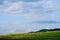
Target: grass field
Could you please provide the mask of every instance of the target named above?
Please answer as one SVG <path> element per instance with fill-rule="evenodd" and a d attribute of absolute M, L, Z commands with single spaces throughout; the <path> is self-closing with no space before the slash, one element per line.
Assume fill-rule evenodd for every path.
<path fill-rule="evenodd" d="M 54 31 L 50 32 L 43 32 L 31 33 L 19 34 L 15 34 L 3 35 L 0 36 L 0 40 L 60 40 L 60 31 Z"/>

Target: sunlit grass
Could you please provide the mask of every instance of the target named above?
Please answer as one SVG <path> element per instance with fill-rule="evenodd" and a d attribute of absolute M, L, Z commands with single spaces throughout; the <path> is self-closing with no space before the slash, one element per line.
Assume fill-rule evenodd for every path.
<path fill-rule="evenodd" d="M 1 36 L 0 35 L 0 39 L 2 39 L 5 40 L 3 39 L 10 40 L 18 40 L 16 39 L 23 40 L 60 40 L 60 31 L 53 31 L 51 32 L 43 32 L 31 33 L 19 34 L 12 34 Z"/>

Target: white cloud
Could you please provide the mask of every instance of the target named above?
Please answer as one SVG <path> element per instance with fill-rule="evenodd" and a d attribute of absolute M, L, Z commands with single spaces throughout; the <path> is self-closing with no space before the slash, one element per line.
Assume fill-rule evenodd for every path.
<path fill-rule="evenodd" d="M 55 2 L 55 0 L 42 0 L 42 1 L 37 1 L 37 2 L 24 2 L 24 1 L 19 1 L 19 2 L 10 2 L 11 1 L 5 0 L 3 5 L 0 5 L 0 15 L 2 13 L 3 14 L 4 13 L 4 14 L 8 14 L 8 15 L 23 16 L 25 17 L 31 18 L 36 20 L 31 20 L 34 21 L 37 20 L 38 18 L 39 20 L 45 20 L 48 19 L 48 20 L 51 20 L 52 19 L 52 20 L 60 19 L 58 17 L 60 17 L 60 16 L 58 16 L 59 15 L 59 13 L 57 15 L 56 8 L 55 8 L 55 5 L 54 2 Z M 52 24 L 52 25 L 50 24 L 50 25 L 47 24 L 38 24 L 36 23 L 36 24 L 35 23 L 29 23 L 29 22 L 26 22 L 26 23 L 19 23 L 19 22 L 15 22 L 15 23 L 12 22 L 12 23 L 2 23 L 2 24 L 0 24 L 1 27 L 2 29 L 2 30 L 9 30 L 5 32 L 11 32 L 11 33 L 15 32 L 18 29 L 18 30 L 21 30 L 21 32 L 37 31 L 36 30 L 39 30 L 40 28 L 45 28 L 46 26 L 51 26 L 51 29 L 52 27 L 55 27 L 55 24 Z M 60 26 L 59 24 L 58 25 L 56 24 L 57 27 L 59 25 Z M 57 10 L 59 9 L 60 10 L 59 8 Z M 54 12 L 54 13 L 53 13 Z M 55 12 L 56 12 L 56 13 Z M 57 16 L 58 16 L 58 17 Z M 35 18 L 36 18 L 36 19 Z M 5 28 L 4 28 L 5 27 Z"/>
<path fill-rule="evenodd" d="M 30 24 L 25 22 L 26 23 L 13 22 L 15 23 L 10 22 L 12 23 L 8 22 L 10 23 L 4 23 L 0 24 L 1 28 L 0 31 L 1 29 L 0 33 L 3 33 L 1 31 L 5 32 L 6 33 L 18 33 L 16 32 L 21 33 L 30 32 L 32 30 L 30 26 Z"/>
<path fill-rule="evenodd" d="M 19 22 L 16 22 L 16 23 L 4 23 L 4 24 L 0 25 L 1 27 L 0 27 L 1 29 L 0 30 L 1 30 L 0 33 L 5 34 L 8 33 L 9 34 L 9 33 L 26 33 L 26 32 L 37 31 L 43 28 L 49 27 L 48 28 L 60 28 L 59 26 L 60 26 L 60 24 L 40 24 L 40 23 L 30 23 L 29 21 L 28 23 L 19 23 Z M 5 24 L 5 25 L 4 24 Z M 3 26 L 4 25 L 4 26 Z"/>
<path fill-rule="evenodd" d="M 12 15 L 22 16 L 29 17 L 38 17 L 43 18 L 44 17 L 45 19 L 46 15 L 47 15 L 49 15 L 45 13 L 46 11 L 44 10 L 53 10 L 54 4 L 53 6 L 53 1 L 51 0 L 46 0 L 48 1 L 42 0 L 44 1 L 31 2 L 23 2 L 25 1 L 13 2 L 5 1 L 1 8 L 0 7 L 0 12 Z M 3 7 L 3 8 L 2 9 L 2 7 Z M 44 16 L 41 16 L 42 15 Z M 50 16 L 48 16 L 48 17 L 49 17 Z"/>

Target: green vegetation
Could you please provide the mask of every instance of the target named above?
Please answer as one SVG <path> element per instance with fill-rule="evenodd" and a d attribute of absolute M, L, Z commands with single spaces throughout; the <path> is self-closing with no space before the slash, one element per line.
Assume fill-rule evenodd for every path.
<path fill-rule="evenodd" d="M 0 40 L 60 40 L 60 31 L 53 31 L 49 32 L 43 32 L 31 33 L 19 34 L 14 34 L 4 35 L 0 36 Z"/>

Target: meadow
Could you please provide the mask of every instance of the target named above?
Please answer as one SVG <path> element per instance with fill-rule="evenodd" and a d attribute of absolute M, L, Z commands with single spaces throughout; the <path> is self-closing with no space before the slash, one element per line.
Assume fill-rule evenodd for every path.
<path fill-rule="evenodd" d="M 12 34 L 4 35 L 0 35 L 0 40 L 60 40 L 60 31 L 53 31 L 49 32 L 40 32 L 30 33 L 18 34 Z"/>

